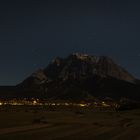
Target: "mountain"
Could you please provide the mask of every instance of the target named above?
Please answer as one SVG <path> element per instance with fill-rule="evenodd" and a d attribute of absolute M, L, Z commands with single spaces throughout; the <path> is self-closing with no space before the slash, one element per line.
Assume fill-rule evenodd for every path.
<path fill-rule="evenodd" d="M 96 97 L 104 97 L 119 98 L 123 97 L 130 98 L 139 99 L 140 95 L 139 96 L 140 90 L 139 85 L 140 82 L 123 68 L 115 63 L 112 59 L 105 56 L 98 56 L 100 57 L 85 54 L 75 53 L 65 58 L 60 58 L 58 57 L 53 60 L 45 69 L 41 69 L 35 72 L 21 83 L 15 87 L 19 89 L 26 91 L 26 96 L 29 92 L 29 96 L 37 96 L 45 98 L 54 99 L 90 99 Z"/>

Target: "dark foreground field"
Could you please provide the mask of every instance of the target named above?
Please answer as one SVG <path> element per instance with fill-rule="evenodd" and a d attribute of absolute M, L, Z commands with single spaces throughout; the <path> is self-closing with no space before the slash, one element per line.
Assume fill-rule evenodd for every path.
<path fill-rule="evenodd" d="M 67 109 L 58 109 L 43 107 L 33 107 L 0 107 L 0 140 L 140 140 L 140 110 L 134 110 L 128 111 L 118 112 L 107 110 L 87 109 L 83 108 L 71 109 L 65 110 Z"/>

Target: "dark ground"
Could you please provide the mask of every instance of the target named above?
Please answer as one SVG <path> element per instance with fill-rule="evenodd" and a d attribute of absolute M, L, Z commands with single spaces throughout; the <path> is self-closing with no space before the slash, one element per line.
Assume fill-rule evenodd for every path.
<path fill-rule="evenodd" d="M 80 108 L 70 109 L 62 109 L 42 107 L 24 107 L 26 106 L 18 107 L 1 107 L 0 116 L 0 140 L 67 140 L 106 140 L 140 140 L 140 134 L 139 132 L 140 128 L 140 110 L 133 110 L 129 111 L 117 112 L 111 110 L 97 109 Z"/>

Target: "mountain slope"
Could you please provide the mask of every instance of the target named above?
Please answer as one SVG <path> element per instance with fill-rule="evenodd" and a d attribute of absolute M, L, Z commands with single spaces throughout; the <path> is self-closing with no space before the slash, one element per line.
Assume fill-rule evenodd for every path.
<path fill-rule="evenodd" d="M 85 99 L 95 97 L 106 97 L 119 98 L 123 97 L 134 98 L 138 99 L 140 97 L 139 92 L 140 91 L 139 84 L 137 84 L 139 81 L 125 70 L 125 69 L 118 65 L 111 59 L 107 57 L 103 56 L 100 57 L 83 54 L 75 53 L 77 54 L 72 54 L 70 55 L 66 58 L 60 58 L 58 57 L 51 62 L 45 69 L 41 70 L 39 70 L 34 73 L 17 86 L 18 87 L 25 90 L 30 90 L 30 95 L 34 96 L 35 91 L 36 91 L 36 95 L 43 97 L 47 98 L 60 99 Z"/>

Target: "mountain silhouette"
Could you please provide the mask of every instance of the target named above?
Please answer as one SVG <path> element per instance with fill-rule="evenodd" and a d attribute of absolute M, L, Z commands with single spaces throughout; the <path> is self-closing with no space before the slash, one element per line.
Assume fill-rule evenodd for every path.
<path fill-rule="evenodd" d="M 114 62 L 111 58 L 104 56 L 95 56 L 84 54 L 78 53 L 74 53 L 65 58 L 61 58 L 57 57 L 44 69 L 40 69 L 27 78 L 21 83 L 16 86 L 16 88 L 22 91 L 19 95 L 22 96 L 36 96 L 48 99 L 90 99 L 96 97 L 102 97 L 100 98 L 109 97 L 117 99 L 124 97 L 138 100 L 140 97 L 139 93 L 140 93 L 139 85 L 140 81 L 133 76 L 122 67 Z"/>

